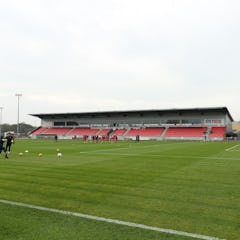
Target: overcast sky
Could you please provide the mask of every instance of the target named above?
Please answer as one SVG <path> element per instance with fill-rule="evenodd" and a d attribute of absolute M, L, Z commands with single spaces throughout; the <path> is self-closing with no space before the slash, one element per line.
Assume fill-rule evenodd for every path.
<path fill-rule="evenodd" d="M 50 113 L 150 109 L 217 107 L 226 106 L 235 120 L 240 120 L 240 1 L 234 0 L 98 0 L 0 0 L 0 107 L 3 107 L 2 116 L 2 123 L 17 123 L 17 100 L 16 93 L 21 93 L 20 102 L 20 121 L 36 125 L 40 124 L 40 119 L 27 115 L 31 113 Z"/>

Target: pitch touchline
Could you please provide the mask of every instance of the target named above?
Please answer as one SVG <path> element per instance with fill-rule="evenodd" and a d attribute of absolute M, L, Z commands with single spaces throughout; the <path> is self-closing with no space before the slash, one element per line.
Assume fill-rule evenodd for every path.
<path fill-rule="evenodd" d="M 74 216 L 82 218 L 88 219 L 105 222 L 112 223 L 125 226 L 138 228 L 155 231 L 165 233 L 183 236 L 189 237 L 197 239 L 210 240 L 221 240 L 221 239 L 214 237 L 197 234 L 180 231 L 169 229 L 154 227 L 141 224 L 139 224 L 131 222 L 120 221 L 120 220 L 101 217 L 85 214 L 74 212 L 67 211 L 51 208 L 50 208 L 34 205 L 18 202 L 10 201 L 2 199 L 0 199 L 0 203 L 11 205 L 24 207 L 44 211 L 57 213 L 61 214 Z"/>

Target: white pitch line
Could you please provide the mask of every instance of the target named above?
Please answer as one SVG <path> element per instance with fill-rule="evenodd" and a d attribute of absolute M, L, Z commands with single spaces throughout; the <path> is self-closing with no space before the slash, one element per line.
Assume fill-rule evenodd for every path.
<path fill-rule="evenodd" d="M 172 155 L 171 158 L 191 158 L 202 159 L 219 160 L 232 160 L 239 161 L 240 159 L 238 158 L 220 157 L 203 157 L 199 156 L 183 155 Z M 117 153 L 101 152 L 102 153 L 97 153 L 100 154 L 104 155 L 121 156 L 142 156 L 142 154 L 136 153 L 137 154 L 127 153 Z M 151 157 L 169 157 L 169 155 L 163 154 L 149 154 L 146 156 Z M 92 152 L 79 152 L 82 153 L 89 154 Z"/>
<path fill-rule="evenodd" d="M 239 146 L 240 146 L 240 144 L 236 145 L 234 145 L 234 146 L 227 149 L 225 149 L 225 151 L 229 151 Z"/>
<path fill-rule="evenodd" d="M 116 151 L 121 150 L 138 149 L 149 148 L 153 147 L 157 147 L 161 146 L 158 144 L 154 144 L 145 146 L 141 146 L 140 144 L 140 146 L 134 145 L 134 143 L 131 144 L 127 146 L 129 147 L 123 147 L 119 148 L 113 147 L 115 148 L 109 148 L 103 149 L 93 150 L 81 152 L 79 153 L 96 153 L 103 152 Z M 164 144 L 164 146 L 169 145 L 173 145 L 173 143 L 169 143 L 171 144 Z M 177 144 L 185 144 L 183 143 L 174 143 Z"/>
<path fill-rule="evenodd" d="M 152 145 L 140 147 L 136 147 L 136 146 L 129 145 L 128 147 L 117 148 L 101 149 L 88 151 L 82 152 L 79 153 L 93 153 L 106 152 L 120 150 L 127 150 L 132 149 L 147 148 L 156 146 L 160 146 L 158 145 Z"/>
<path fill-rule="evenodd" d="M 208 236 L 192 233 L 181 231 L 174 230 L 170 229 L 161 228 L 139 224 L 131 222 L 127 222 L 115 219 L 106 218 L 80 213 L 67 211 L 51 208 L 50 208 L 34 205 L 18 202 L 11 201 L 0 199 L 0 203 L 17 206 L 23 207 L 40 210 L 43 211 L 52 212 L 61 214 L 74 216 L 82 218 L 88 219 L 105 222 L 112 223 L 120 225 L 148 230 L 150 230 L 164 233 L 177 235 L 189 237 L 197 239 L 208 240 L 224 240 L 216 237 Z"/>

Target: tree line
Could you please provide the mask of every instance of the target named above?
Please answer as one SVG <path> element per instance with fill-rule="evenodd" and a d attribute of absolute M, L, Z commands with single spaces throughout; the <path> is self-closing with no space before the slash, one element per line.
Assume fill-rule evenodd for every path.
<path fill-rule="evenodd" d="M 27 124 L 23 122 L 24 123 L 19 123 L 19 135 L 22 136 L 28 136 L 30 132 L 34 130 L 36 127 L 29 124 Z M 17 130 L 17 124 L 2 124 L 1 127 L 1 133 L 8 132 L 15 132 L 16 134 Z"/>

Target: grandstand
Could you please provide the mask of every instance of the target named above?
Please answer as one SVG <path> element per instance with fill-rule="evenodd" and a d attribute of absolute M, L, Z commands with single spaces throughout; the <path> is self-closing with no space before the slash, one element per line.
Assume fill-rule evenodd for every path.
<path fill-rule="evenodd" d="M 61 139 L 82 138 L 85 136 L 116 136 L 120 139 L 134 139 L 137 135 L 144 140 L 223 140 L 228 132 L 232 131 L 232 126 L 233 118 L 226 107 L 217 107 L 215 108 L 202 108 L 180 109 L 152 110 L 140 110 L 118 111 L 93 112 L 71 113 L 52 113 L 30 114 L 41 119 L 41 126 L 34 130 L 30 136 L 33 138 L 49 138 L 56 135 Z"/>

